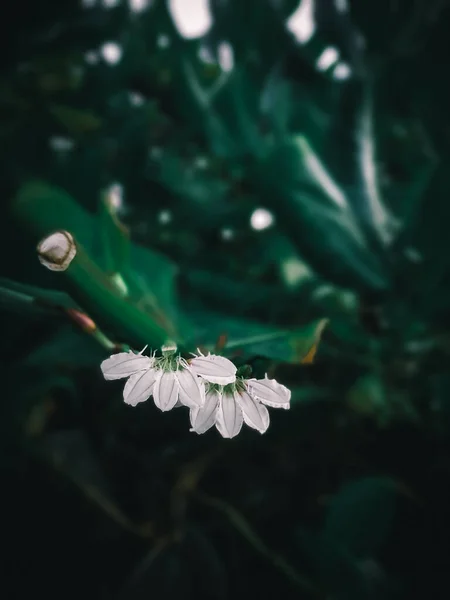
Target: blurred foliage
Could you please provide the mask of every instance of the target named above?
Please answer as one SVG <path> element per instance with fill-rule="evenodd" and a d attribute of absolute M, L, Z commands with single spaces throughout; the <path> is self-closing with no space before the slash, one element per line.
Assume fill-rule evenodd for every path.
<path fill-rule="evenodd" d="M 299 3 L 295 0 L 211 0 L 212 26 L 202 38 L 183 39 L 164 0 L 153 0 L 137 13 L 135 1 L 27 1 L 2 5 L 2 42 L 0 83 L 2 196 L 0 305 L 3 331 L 0 459 L 3 495 L 2 528 L 6 557 L 2 596 L 22 599 L 40 591 L 50 598 L 160 599 L 273 597 L 330 599 L 447 598 L 449 569 L 450 383 L 450 249 L 449 224 L 450 90 L 444 62 L 450 51 L 450 6 L 442 0 L 360 2 L 323 0 L 312 2 L 315 30 L 308 42 L 300 43 L 287 26 Z M 199 347 L 226 354 L 239 365 L 249 363 L 257 377 L 267 372 L 292 389 L 292 410 L 273 415 L 269 431 L 262 437 L 248 430 L 230 442 L 211 432 L 199 437 L 189 431 L 184 408 L 163 416 L 150 401 L 132 409 L 121 402 L 121 383 L 105 385 L 98 365 L 115 347 L 158 345 L 170 336 L 187 352 Z M 36 243 L 54 229 L 71 230 L 82 248 L 66 273 L 47 272 L 36 259 Z M 270 212 L 274 223 L 262 230 L 250 226 L 259 208 Z M 338 48 L 338 61 L 323 68 L 323 51 Z M 99 326 L 92 331 L 84 313 Z M 225 64 L 230 51 L 235 65 Z"/>

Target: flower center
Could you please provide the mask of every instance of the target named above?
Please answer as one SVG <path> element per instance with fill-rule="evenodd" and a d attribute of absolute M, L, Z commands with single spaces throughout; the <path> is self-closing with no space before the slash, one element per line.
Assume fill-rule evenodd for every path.
<path fill-rule="evenodd" d="M 207 388 L 207 392 L 216 392 L 220 393 L 224 395 L 232 395 L 236 392 L 240 393 L 246 390 L 246 380 L 242 377 L 238 377 L 235 382 L 222 386 L 218 384 L 209 384 Z"/>
<path fill-rule="evenodd" d="M 176 371 L 180 363 L 179 356 L 171 353 L 167 353 L 160 357 L 155 357 L 154 364 L 154 369 L 165 371 L 163 372 Z"/>

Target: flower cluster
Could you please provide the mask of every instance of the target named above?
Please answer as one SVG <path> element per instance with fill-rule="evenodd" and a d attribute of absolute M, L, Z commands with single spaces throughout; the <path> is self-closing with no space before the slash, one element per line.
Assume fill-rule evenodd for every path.
<path fill-rule="evenodd" d="M 135 406 L 153 396 L 155 404 L 161 411 L 167 411 L 177 406 L 184 405 L 190 409 L 191 430 L 201 434 L 215 425 L 221 435 L 226 438 L 232 438 L 238 434 L 244 422 L 261 433 L 266 432 L 270 421 L 267 407 L 289 409 L 291 392 L 284 386 L 272 379 L 247 379 L 237 376 L 236 366 L 227 358 L 211 354 L 205 355 L 200 353 L 188 361 L 177 354 L 175 346 L 164 346 L 162 350 L 162 356 L 144 356 L 143 353 L 123 352 L 113 355 L 101 363 L 101 369 L 106 380 L 128 378 L 125 385 L 123 395 L 125 403 Z"/>

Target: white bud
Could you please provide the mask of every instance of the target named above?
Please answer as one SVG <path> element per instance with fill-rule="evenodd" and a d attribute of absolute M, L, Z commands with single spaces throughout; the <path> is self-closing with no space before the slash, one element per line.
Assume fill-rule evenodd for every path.
<path fill-rule="evenodd" d="M 176 353 L 177 349 L 177 345 L 173 342 L 169 340 L 166 344 L 161 347 L 161 349 L 163 356 L 170 356 Z"/>
<path fill-rule="evenodd" d="M 39 262 L 52 271 L 65 271 L 69 266 L 76 254 L 77 250 L 75 241 L 72 235 L 66 231 L 56 231 L 40 241 L 37 247 Z"/>

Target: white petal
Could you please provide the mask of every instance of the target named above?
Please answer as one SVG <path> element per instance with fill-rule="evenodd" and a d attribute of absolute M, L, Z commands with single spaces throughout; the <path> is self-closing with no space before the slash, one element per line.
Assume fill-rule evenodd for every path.
<path fill-rule="evenodd" d="M 263 379 L 251 379 L 247 381 L 248 390 L 250 394 L 268 406 L 275 408 L 280 408 L 289 409 L 289 404 L 291 396 L 291 391 L 287 388 L 273 379 L 271 380 L 266 377 Z"/>
<path fill-rule="evenodd" d="M 219 392 L 215 391 L 209 391 L 205 396 L 204 404 L 201 408 L 197 407 L 190 410 L 190 418 L 192 427 L 191 431 L 195 431 L 196 433 L 201 434 L 205 432 L 215 424 L 216 420 L 217 411 L 221 396 Z"/>
<path fill-rule="evenodd" d="M 225 438 L 231 438 L 237 435 L 241 429 L 243 421 L 243 416 L 241 408 L 237 404 L 232 395 L 226 394 L 221 397 L 216 415 L 216 426 L 220 434 Z"/>
<path fill-rule="evenodd" d="M 135 406 L 139 403 L 147 400 L 152 393 L 155 382 L 159 376 L 158 372 L 153 369 L 148 369 L 131 375 L 125 385 L 123 395 L 125 403 Z"/>
<path fill-rule="evenodd" d="M 152 366 L 152 358 L 131 352 L 122 352 L 112 355 L 101 363 L 101 369 L 106 380 L 114 380 L 127 377 L 143 370 L 148 369 Z"/>
<path fill-rule="evenodd" d="M 203 382 L 188 368 L 176 372 L 176 377 L 179 384 L 179 400 L 185 405 L 191 408 L 199 407 L 203 405 L 205 397 L 205 391 Z"/>
<path fill-rule="evenodd" d="M 241 408 L 243 412 L 243 418 L 246 424 L 251 427 L 262 433 L 266 431 L 269 425 L 270 419 L 268 409 L 256 399 L 251 397 L 249 393 L 245 391 L 241 392 L 235 391 L 234 396 L 235 400 Z"/>
<path fill-rule="evenodd" d="M 162 373 L 160 377 L 156 381 L 153 392 L 155 404 L 160 410 L 165 411 L 171 410 L 176 404 L 178 400 L 179 385 L 174 371 L 167 371 Z"/>
<path fill-rule="evenodd" d="M 237 368 L 231 361 L 224 357 L 210 354 L 211 355 L 196 357 L 189 362 L 192 371 L 207 381 L 211 383 L 222 385 L 226 385 L 235 381 Z"/>

